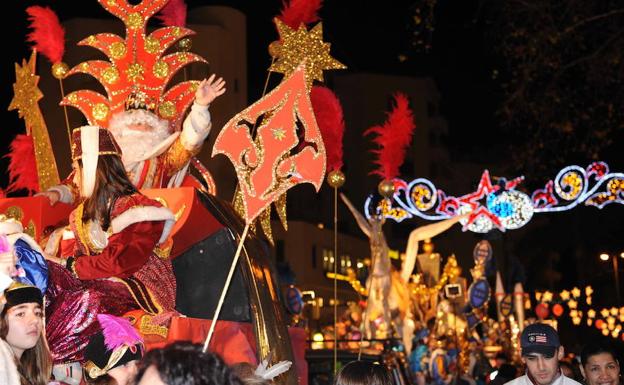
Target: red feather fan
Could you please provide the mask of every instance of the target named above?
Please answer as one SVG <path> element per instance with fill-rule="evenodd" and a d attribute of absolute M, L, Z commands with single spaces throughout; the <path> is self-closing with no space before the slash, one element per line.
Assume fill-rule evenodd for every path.
<path fill-rule="evenodd" d="M 343 137 L 345 126 L 343 115 L 342 107 L 338 98 L 330 89 L 322 86 L 313 86 L 311 92 L 311 101 L 315 116 L 325 145 L 327 157 L 327 169 L 330 171 L 339 170 L 343 164 Z"/>
<path fill-rule="evenodd" d="M 186 25 L 187 11 L 187 6 L 183 0 L 170 0 L 161 10 L 156 16 L 165 26 L 174 26 L 183 27 Z"/>
<path fill-rule="evenodd" d="M 394 96 L 396 105 L 388 115 L 388 120 L 381 126 L 374 126 L 365 131 L 364 136 L 374 132 L 377 136 L 372 140 L 380 147 L 372 152 L 378 156 L 374 163 L 378 165 L 378 169 L 371 173 L 376 174 L 387 180 L 391 180 L 398 176 L 400 167 L 404 160 L 407 148 L 411 141 L 415 127 L 413 113 L 409 106 L 408 98 L 405 94 L 397 92 Z"/>
<path fill-rule="evenodd" d="M 25 9 L 31 23 L 30 27 L 34 30 L 28 36 L 28 42 L 32 42 L 35 49 L 49 59 L 53 64 L 61 61 L 64 54 L 65 44 L 65 32 L 59 21 L 58 16 L 48 7 L 32 6 Z"/>
<path fill-rule="evenodd" d="M 322 0 L 290 0 L 287 4 L 284 0 L 284 6 L 281 12 L 281 15 L 277 17 L 292 29 L 298 29 L 301 24 L 306 25 L 320 20 L 318 13 L 322 5 Z"/>
<path fill-rule="evenodd" d="M 30 193 L 39 191 L 38 177 L 35 158 L 34 145 L 31 135 L 20 134 L 15 137 L 10 146 L 10 152 L 4 156 L 10 159 L 8 170 L 10 183 L 7 188 L 7 192 L 13 192 L 18 190 L 25 189 Z"/>

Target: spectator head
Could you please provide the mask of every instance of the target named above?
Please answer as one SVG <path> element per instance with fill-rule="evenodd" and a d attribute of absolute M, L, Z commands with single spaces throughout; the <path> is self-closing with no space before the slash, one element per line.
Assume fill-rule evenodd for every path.
<path fill-rule="evenodd" d="M 149 352 L 144 356 L 139 367 L 136 383 L 140 385 L 244 385 L 229 367 L 216 355 L 212 353 L 203 353 L 201 345 L 182 342 L 178 342 L 161 349 L 156 349 Z"/>
<path fill-rule="evenodd" d="M 564 357 L 564 349 L 560 345 L 558 334 L 552 327 L 546 324 L 537 323 L 527 326 L 523 331 L 521 337 L 522 359 L 526 366 L 528 373 L 537 385 L 550 385 L 559 375 L 559 361 Z"/>
<path fill-rule="evenodd" d="M 137 364 L 143 355 L 143 340 L 127 319 L 104 314 L 100 314 L 97 318 L 103 330 L 92 336 L 85 350 L 84 377 L 88 384 L 99 385 L 127 385 L 132 382 L 137 372 Z"/>
<path fill-rule="evenodd" d="M 588 345 L 584 347 L 581 353 L 581 371 L 583 376 L 586 380 L 587 385 L 619 385 L 620 368 L 615 349 L 608 344 L 597 342 Z"/>
<path fill-rule="evenodd" d="M 6 341 L 13 353 L 22 376 L 32 385 L 45 385 L 50 377 L 52 365 L 51 357 L 45 336 L 44 328 L 43 299 L 41 291 L 34 286 L 18 283 L 14 283 L 5 290 L 4 296 L 6 303 L 0 314 L 0 337 Z"/>
<path fill-rule="evenodd" d="M 389 370 L 385 366 L 375 363 L 367 361 L 353 361 L 344 366 L 337 374 L 334 385 L 392 385 L 392 381 Z"/>

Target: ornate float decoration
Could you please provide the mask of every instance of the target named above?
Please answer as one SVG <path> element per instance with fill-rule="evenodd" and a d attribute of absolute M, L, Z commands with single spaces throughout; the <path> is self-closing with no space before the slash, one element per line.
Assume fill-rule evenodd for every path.
<path fill-rule="evenodd" d="M 574 165 L 566 167 L 559 172 L 554 180 L 547 181 L 544 188 L 536 190 L 530 195 L 516 188 L 525 180 L 523 176 L 510 180 L 503 178 L 495 178 L 494 184 L 487 169 L 483 172 L 476 191 L 459 197 L 448 195 L 427 179 L 420 178 L 407 182 L 401 179 L 394 179 L 395 192 L 391 198 L 376 203 L 372 195 L 365 201 L 365 211 L 368 217 L 373 213 L 381 213 L 384 217 L 400 222 L 408 218 L 419 217 L 431 221 L 444 220 L 458 215 L 470 214 L 460 221 L 464 230 L 480 233 L 485 233 L 497 228 L 501 231 L 518 229 L 528 223 L 535 214 L 570 210 L 580 204 L 602 208 L 611 203 L 624 204 L 624 173 L 610 172 L 608 165 L 604 162 L 593 162 L 586 168 Z"/>

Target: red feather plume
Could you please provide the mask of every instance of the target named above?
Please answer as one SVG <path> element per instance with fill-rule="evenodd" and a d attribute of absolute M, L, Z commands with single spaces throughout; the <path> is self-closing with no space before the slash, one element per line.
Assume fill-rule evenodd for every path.
<path fill-rule="evenodd" d="M 34 148 L 34 144 L 31 135 L 20 134 L 15 137 L 10 146 L 10 152 L 5 157 L 9 158 L 9 166 L 8 168 L 10 185 L 7 188 L 7 192 L 12 192 L 23 189 L 28 190 L 29 194 L 39 191 L 39 187 Z"/>
<path fill-rule="evenodd" d="M 35 49 L 49 59 L 53 64 L 61 61 L 64 54 L 65 46 L 65 32 L 59 21 L 57 16 L 54 11 L 48 7 L 35 6 L 31 6 L 26 9 L 30 23 L 30 27 L 34 30 L 28 35 L 28 42 L 32 42 Z"/>
<path fill-rule="evenodd" d="M 413 113 L 409 106 L 408 98 L 405 94 L 397 92 L 394 96 L 396 104 L 392 111 L 388 113 L 388 119 L 382 126 L 374 126 L 365 131 L 364 136 L 373 133 L 378 135 L 373 140 L 380 148 L 371 151 L 378 156 L 374 163 L 378 165 L 378 169 L 373 171 L 372 174 L 376 174 L 387 180 L 391 180 L 398 176 L 400 167 L 404 160 L 407 148 L 411 141 L 415 127 Z"/>
<path fill-rule="evenodd" d="M 161 10 L 156 16 L 165 26 L 174 26 L 183 27 L 186 25 L 187 11 L 187 6 L 184 0 L 170 0 Z"/>
<path fill-rule="evenodd" d="M 306 25 L 320 20 L 318 13 L 322 5 L 322 0 L 291 0 L 287 2 L 283 1 L 284 6 L 279 17 L 278 18 L 292 29 L 298 29 L 301 24 Z"/>
<path fill-rule="evenodd" d="M 329 171 L 339 170 L 343 164 L 343 137 L 345 126 L 343 115 L 342 107 L 338 98 L 330 89 L 322 86 L 313 86 L 311 92 L 311 101 L 317 123 L 320 129 L 327 155 L 327 167 Z"/>

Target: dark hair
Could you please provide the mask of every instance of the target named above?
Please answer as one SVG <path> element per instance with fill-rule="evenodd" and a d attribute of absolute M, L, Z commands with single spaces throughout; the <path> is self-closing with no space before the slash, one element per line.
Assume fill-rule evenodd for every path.
<path fill-rule="evenodd" d="M 107 230 L 110 224 L 110 212 L 114 202 L 119 196 L 130 195 L 137 192 L 136 188 L 129 179 L 120 157 L 116 155 L 100 155 L 98 159 L 94 189 L 92 195 L 84 201 L 83 221 L 92 220 L 99 221 L 103 230 Z"/>
<path fill-rule="evenodd" d="M 203 353 L 201 345 L 193 344 L 186 342 L 177 342 L 163 348 L 150 351 L 143 358 L 140 364 L 136 382 L 140 382 L 146 370 L 153 365 L 157 370 L 162 381 L 168 385 L 243 385 L 239 379 L 218 355 L 211 353 Z"/>
<path fill-rule="evenodd" d="M 35 346 L 24 351 L 19 362 L 16 358 L 16 363 L 20 376 L 20 380 L 22 384 L 35 385 L 46 385 L 51 377 L 52 367 L 52 358 L 50 353 L 45 335 L 45 329 L 42 329 L 42 333 L 39 337 Z M 8 334 L 9 328 L 7 316 L 8 305 L 0 313 L 0 338 L 5 339 Z"/>
<path fill-rule="evenodd" d="M 392 381 L 389 370 L 383 365 L 367 361 L 353 361 L 344 366 L 338 373 L 334 382 L 335 385 L 391 385 Z"/>
<path fill-rule="evenodd" d="M 582 349 L 581 354 L 581 362 L 584 367 L 588 362 L 589 358 L 593 356 L 598 354 L 605 353 L 610 354 L 614 360 L 618 361 L 617 358 L 617 354 L 615 348 L 610 344 L 606 342 L 592 342 L 587 345 Z"/>

